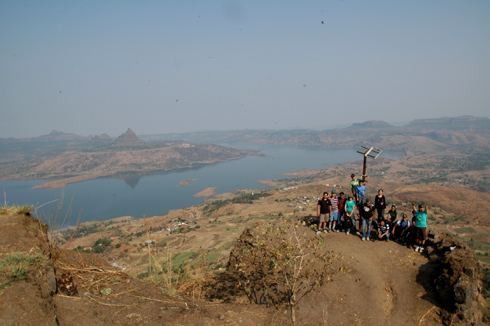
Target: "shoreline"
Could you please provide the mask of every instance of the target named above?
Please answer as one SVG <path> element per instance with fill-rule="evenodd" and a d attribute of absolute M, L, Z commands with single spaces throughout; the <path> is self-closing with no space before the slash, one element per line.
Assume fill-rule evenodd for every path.
<path fill-rule="evenodd" d="M 44 182 L 38 185 L 32 187 L 32 189 L 55 189 L 62 188 L 69 184 L 91 180 L 103 177 L 108 177 L 116 175 L 113 173 L 99 173 L 101 174 L 84 175 L 72 177 L 64 178 L 56 180 Z"/>
<path fill-rule="evenodd" d="M 188 169 L 192 169 L 197 167 L 218 163 L 227 162 L 240 159 L 246 157 L 247 155 L 238 157 L 225 160 L 221 160 L 208 162 L 198 162 L 192 163 L 187 166 L 183 166 L 178 168 L 168 170 L 166 169 L 162 169 L 138 171 L 124 171 L 102 172 L 96 172 L 91 174 L 87 174 L 69 177 L 61 177 L 55 180 L 47 181 L 33 187 L 31 189 L 55 189 L 62 188 L 69 184 L 73 183 L 82 182 L 104 177 L 116 177 L 121 174 L 138 174 L 143 175 L 156 173 L 157 174 L 162 173 L 162 174 L 175 172 Z M 198 179 L 190 179 L 188 180 L 184 180 L 179 184 L 184 186 Z M 33 179 L 13 179 L 9 181 L 27 181 Z"/>
<path fill-rule="evenodd" d="M 199 197 L 197 198 L 205 197 L 209 197 L 215 194 L 217 189 L 217 187 L 208 187 L 199 192 L 192 196 L 195 197 Z"/>

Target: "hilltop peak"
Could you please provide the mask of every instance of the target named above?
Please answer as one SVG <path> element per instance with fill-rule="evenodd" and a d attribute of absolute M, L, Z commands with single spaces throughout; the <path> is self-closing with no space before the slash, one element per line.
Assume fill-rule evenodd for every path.
<path fill-rule="evenodd" d="M 128 130 L 124 133 L 119 136 L 115 141 L 117 146 L 127 146 L 140 145 L 145 143 L 144 141 L 137 137 L 135 133 L 129 128 L 128 129 Z"/>
<path fill-rule="evenodd" d="M 359 128 L 382 128 L 391 127 L 391 125 L 384 121 L 376 120 L 370 120 L 372 121 L 367 121 L 360 123 L 353 123 L 352 127 Z"/>
<path fill-rule="evenodd" d="M 38 141 L 67 141 L 80 140 L 84 140 L 88 138 L 86 137 L 80 136 L 73 133 L 67 133 L 60 131 L 56 130 L 52 130 L 49 134 L 43 135 L 36 138 L 33 138 L 33 140 Z"/>

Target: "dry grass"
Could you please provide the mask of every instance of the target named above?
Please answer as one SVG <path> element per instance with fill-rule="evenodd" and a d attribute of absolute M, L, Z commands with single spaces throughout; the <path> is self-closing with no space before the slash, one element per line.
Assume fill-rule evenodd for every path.
<path fill-rule="evenodd" d="M 13 285 L 16 281 L 20 281 L 25 279 L 30 270 L 40 269 L 46 259 L 46 257 L 39 253 L 13 253 L 0 261 L 0 291 L 9 287 Z"/>
<path fill-rule="evenodd" d="M 19 214 L 28 216 L 31 215 L 32 207 L 31 205 L 15 206 L 9 206 L 5 205 L 5 206 L 0 207 L 0 216 L 6 217 L 8 216 L 17 215 Z"/>
<path fill-rule="evenodd" d="M 95 294 L 104 294 L 103 290 L 110 288 L 111 285 L 115 283 L 119 283 L 128 277 L 125 273 L 117 270 L 111 270 L 95 265 L 85 263 L 82 259 L 77 262 L 72 262 L 62 261 L 62 259 L 57 259 L 55 262 L 56 271 L 58 275 L 62 275 L 62 278 L 66 278 L 70 282 L 78 285 L 78 291 L 89 292 Z"/>

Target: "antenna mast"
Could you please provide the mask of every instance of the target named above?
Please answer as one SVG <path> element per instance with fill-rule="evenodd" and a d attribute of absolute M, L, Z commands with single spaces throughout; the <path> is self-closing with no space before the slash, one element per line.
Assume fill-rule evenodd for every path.
<path fill-rule="evenodd" d="M 375 159 L 381 154 L 382 150 L 375 147 L 371 147 L 369 148 L 362 146 L 360 146 L 366 150 L 365 152 L 357 151 L 357 153 L 364 155 L 363 166 L 362 181 L 365 181 L 366 176 L 367 162 L 367 158 Z"/>

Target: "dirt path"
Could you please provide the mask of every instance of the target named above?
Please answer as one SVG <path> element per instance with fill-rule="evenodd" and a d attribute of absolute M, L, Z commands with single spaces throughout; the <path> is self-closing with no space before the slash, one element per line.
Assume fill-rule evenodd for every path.
<path fill-rule="evenodd" d="M 311 295 L 303 299 L 298 310 L 298 318 L 301 325 L 319 325 L 328 321 L 328 325 L 420 325 L 434 325 L 438 324 L 429 313 L 421 320 L 424 315 L 433 307 L 424 288 L 424 280 L 419 275 L 419 269 L 429 261 L 426 257 L 392 241 L 387 242 L 373 241 L 361 241 L 358 236 L 341 233 L 329 233 L 321 236 L 327 240 L 327 249 L 335 253 L 338 257 L 337 265 L 344 266 L 344 272 L 338 271 L 330 282 Z"/>

